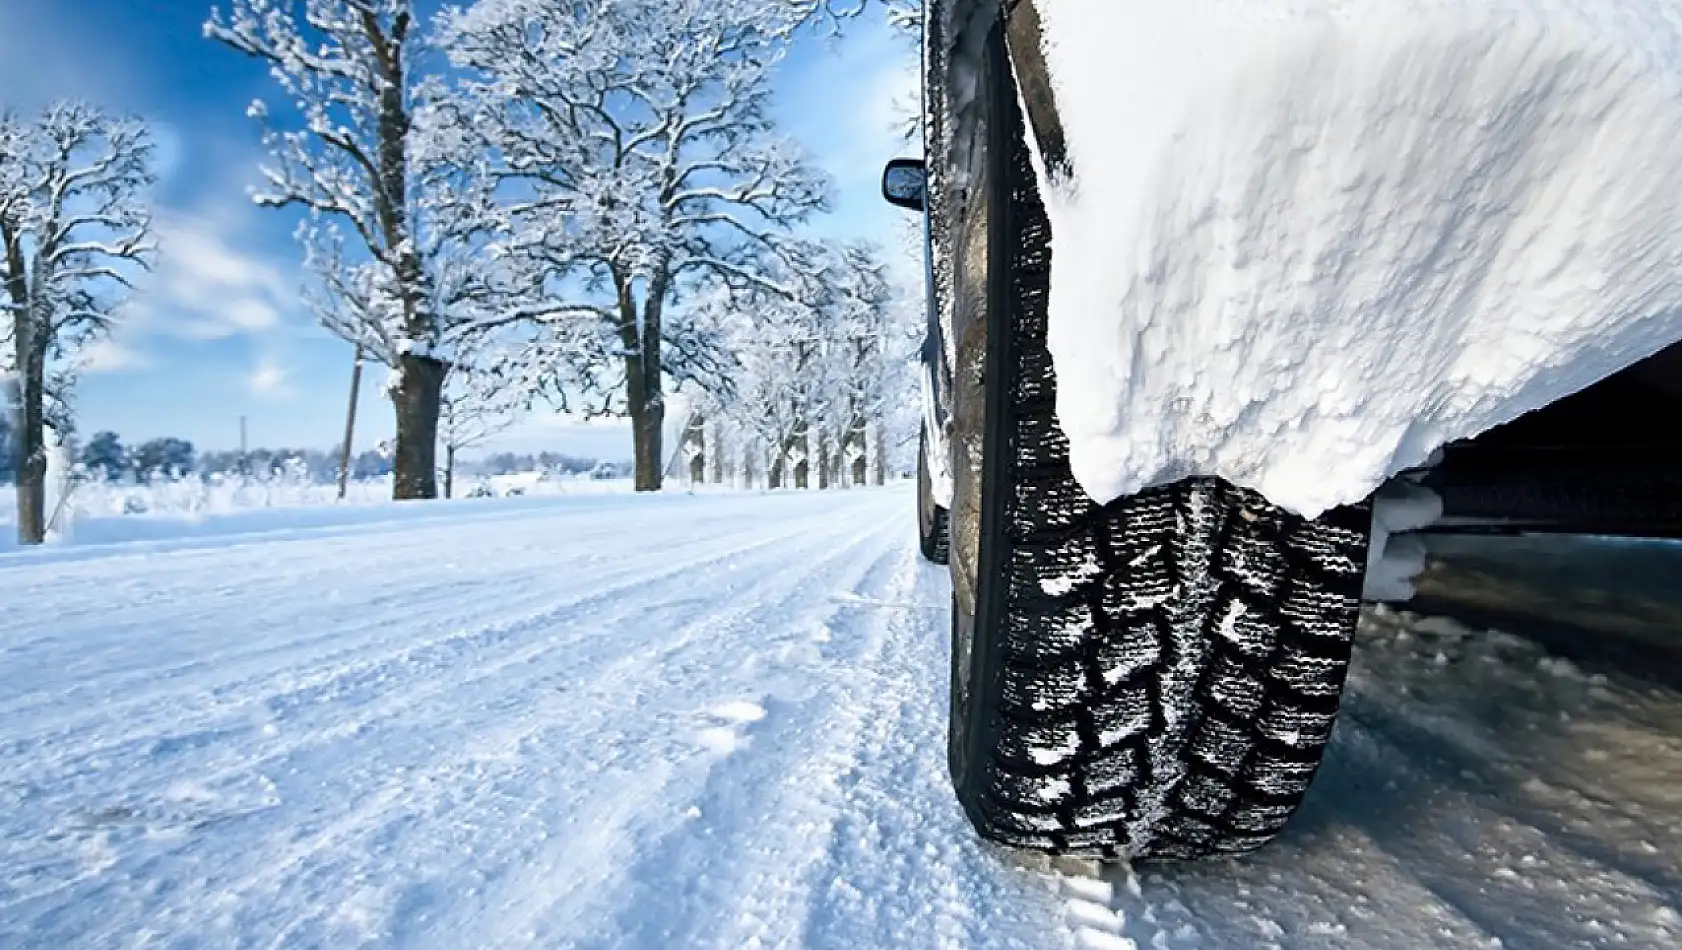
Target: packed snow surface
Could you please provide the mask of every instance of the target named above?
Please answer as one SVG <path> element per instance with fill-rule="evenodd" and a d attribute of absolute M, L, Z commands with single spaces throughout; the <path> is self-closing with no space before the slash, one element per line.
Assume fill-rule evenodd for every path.
<path fill-rule="evenodd" d="M 1484 431 L 1580 389 L 1682 338 L 1682 3 L 1666 0 L 1180 0 L 1170 3 L 1040 0 L 1045 51 L 1067 139 L 1070 174 L 1041 167 L 1054 236 L 1049 338 L 1059 380 L 1059 412 L 1080 484 L 1100 502 L 1192 474 L 1218 474 L 1307 515 L 1364 497 L 1392 473 L 1423 463 L 1435 446 Z"/>
<path fill-rule="evenodd" d="M 649 948 L 951 948 L 1308 948 L 1312 950 L 1602 947 L 1672 949 L 1682 941 L 1682 698 L 1669 686 L 1436 618 L 1376 612 L 1363 624 L 1344 717 L 1306 808 L 1277 845 L 1243 861 L 1140 871 L 1023 866 L 982 845 L 968 829 L 946 781 L 948 574 L 916 557 L 911 492 L 901 489 L 760 496 L 579 497 L 333 510 L 295 529 L 254 521 L 251 531 L 0 554 L 0 948 Z M 1649 657 L 1635 671 L 1678 669 Z"/>

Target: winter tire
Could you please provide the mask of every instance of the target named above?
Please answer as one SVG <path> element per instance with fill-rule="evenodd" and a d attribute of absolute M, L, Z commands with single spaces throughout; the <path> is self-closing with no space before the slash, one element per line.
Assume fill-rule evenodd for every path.
<path fill-rule="evenodd" d="M 922 556 L 932 563 L 943 565 L 948 564 L 948 510 L 934 501 L 932 483 L 929 470 L 927 433 L 923 432 L 920 436 L 918 468 L 918 487 L 917 491 L 919 544 Z"/>
<path fill-rule="evenodd" d="M 951 773 L 963 807 L 981 835 L 1004 845 L 1048 853 L 1113 858 L 1191 858 L 1249 852 L 1275 837 L 1302 801 L 1332 732 L 1358 615 L 1371 512 L 1348 507 L 1308 521 L 1218 479 L 1191 479 L 1096 506 L 1070 475 L 1068 445 L 1055 417 L 1055 382 L 1045 337 L 1051 230 L 1040 200 L 1001 25 L 995 25 L 982 58 L 983 92 L 972 107 L 981 145 L 961 207 L 935 210 L 951 241 L 954 357 L 951 557 L 954 585 Z"/>

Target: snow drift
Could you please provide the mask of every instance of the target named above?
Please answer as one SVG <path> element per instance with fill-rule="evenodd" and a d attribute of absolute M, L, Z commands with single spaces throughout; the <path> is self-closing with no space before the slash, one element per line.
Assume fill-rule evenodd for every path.
<path fill-rule="evenodd" d="M 1391 474 L 1423 463 L 1437 445 L 1474 435 L 1596 382 L 1682 337 L 1682 4 L 1665 0 L 1586 2 L 1471 0 L 1182 0 L 1169 4 L 1039 0 L 1047 55 L 1074 175 L 1042 182 L 1054 231 L 1050 340 L 1077 480 L 1099 502 L 1194 474 L 1217 474 L 1307 515 L 1363 498 Z"/>

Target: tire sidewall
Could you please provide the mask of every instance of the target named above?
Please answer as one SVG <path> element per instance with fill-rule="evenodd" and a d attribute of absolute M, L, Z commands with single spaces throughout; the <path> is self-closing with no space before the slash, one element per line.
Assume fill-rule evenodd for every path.
<path fill-rule="evenodd" d="M 1002 16 L 988 27 L 982 95 L 973 105 L 983 154 L 976 160 L 967 204 L 951 216 L 957 227 L 953 271 L 955 357 L 952 392 L 952 463 L 954 494 L 950 515 L 950 567 L 953 584 L 952 701 L 948 755 L 955 787 L 966 809 L 978 802 L 985 769 L 974 767 L 988 758 L 998 687 L 988 635 L 997 625 L 1004 585 L 997 582 L 1006 556 L 1002 500 L 995 495 L 1008 490 L 1010 450 L 1005 409 L 1014 368 L 1010 364 L 1010 183 L 1008 163 L 1012 153 L 1008 67 Z"/>

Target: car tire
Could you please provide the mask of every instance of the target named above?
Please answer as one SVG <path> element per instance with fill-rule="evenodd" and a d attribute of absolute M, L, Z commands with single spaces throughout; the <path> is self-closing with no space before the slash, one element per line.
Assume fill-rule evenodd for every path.
<path fill-rule="evenodd" d="M 1051 243 L 1000 22 L 985 45 L 979 139 L 983 145 L 961 208 L 946 209 L 951 228 L 954 354 L 951 561 L 954 584 L 950 768 L 959 799 L 980 834 L 1006 846 L 1054 854 L 1106 858 L 1192 858 L 1248 852 L 1273 839 L 1301 803 L 1333 730 L 1359 610 L 1371 510 L 1357 505 L 1307 520 L 1217 478 L 1194 478 L 1095 505 L 1071 476 L 1068 442 L 1057 421 L 1055 377 L 1046 342 Z"/>

